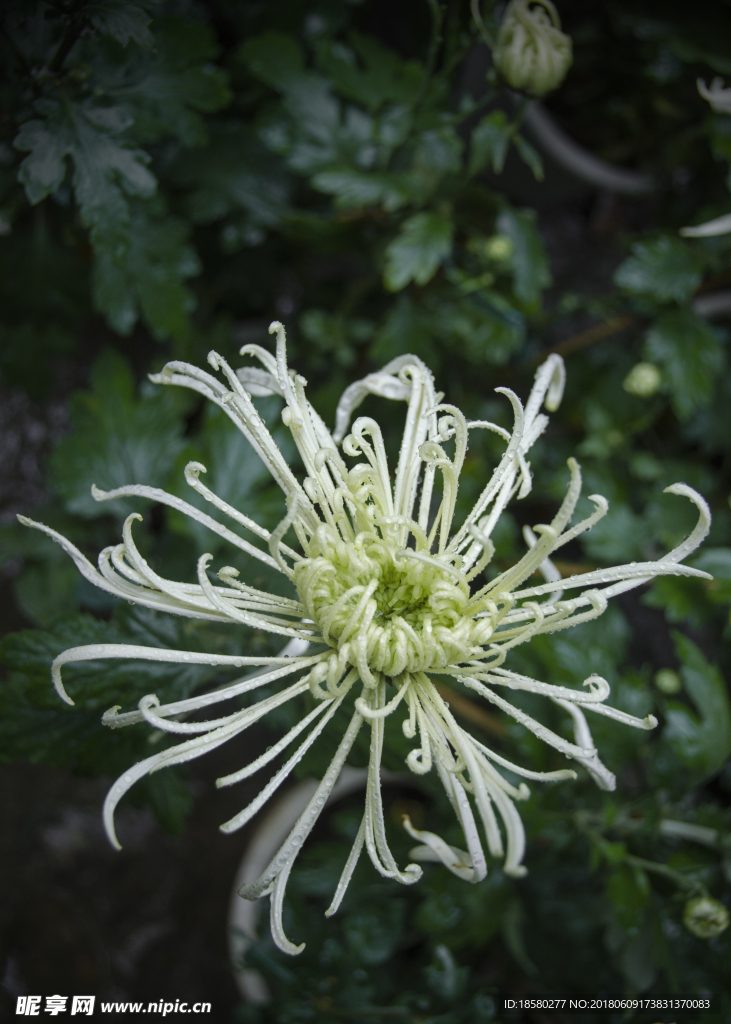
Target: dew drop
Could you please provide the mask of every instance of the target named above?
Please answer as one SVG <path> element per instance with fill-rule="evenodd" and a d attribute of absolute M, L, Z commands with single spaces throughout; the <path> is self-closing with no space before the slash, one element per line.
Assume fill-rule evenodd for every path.
<path fill-rule="evenodd" d="M 637 563 L 636 561 L 632 561 L 631 563 L 630 561 L 630 567 L 634 567 L 638 564 Z"/>
<path fill-rule="evenodd" d="M 134 606 L 135 604 L 136 603 L 132 600 L 128 600 L 128 604 L 131 606 Z"/>

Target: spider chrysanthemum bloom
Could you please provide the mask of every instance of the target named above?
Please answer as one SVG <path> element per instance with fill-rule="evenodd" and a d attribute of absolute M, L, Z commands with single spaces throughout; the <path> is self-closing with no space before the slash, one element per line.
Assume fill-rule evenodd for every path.
<path fill-rule="evenodd" d="M 124 523 L 123 543 L 100 552 L 97 569 L 72 545 L 49 527 L 21 518 L 60 542 L 88 580 L 111 594 L 162 612 L 267 630 L 289 640 L 279 657 L 239 657 L 113 644 L 90 645 L 67 650 L 54 661 L 52 675 L 59 694 L 71 704 L 61 680 L 62 665 L 88 660 L 123 658 L 255 668 L 255 672 L 214 691 L 164 705 L 153 695 L 143 697 L 136 711 L 108 710 L 102 721 L 112 729 L 143 721 L 181 737 L 181 742 L 134 764 L 112 787 L 105 805 L 106 828 L 117 846 L 112 815 L 121 796 L 144 774 L 196 757 L 234 738 L 285 702 L 309 693 L 311 709 L 277 742 L 256 759 L 218 782 L 226 786 L 248 777 L 294 748 L 255 799 L 221 828 L 227 833 L 243 826 L 271 798 L 343 705 L 351 712 L 329 766 L 305 810 L 261 877 L 240 892 L 249 900 L 270 893 L 272 933 L 282 951 L 299 952 L 282 930 L 282 902 L 291 867 L 335 784 L 361 729 L 370 729 L 370 757 L 363 819 L 328 913 L 336 911 L 364 846 L 380 874 L 410 884 L 422 875 L 417 862 L 399 868 L 387 842 L 379 783 L 385 719 L 395 714 L 413 745 L 406 762 L 415 774 L 438 773 L 463 831 L 466 849 L 453 848 L 435 834 L 404 826 L 419 843 L 409 854 L 414 861 L 438 860 L 465 881 L 478 882 L 487 874 L 485 847 L 514 877 L 523 874 L 524 831 L 514 803 L 530 795 L 525 782 L 515 787 L 498 768 L 535 780 L 574 777 L 569 769 L 540 774 L 510 762 L 461 728 L 435 686 L 434 675 L 457 681 L 512 717 L 562 754 L 583 764 L 601 788 L 613 789 L 615 779 L 598 759 L 584 712 L 604 715 L 639 729 L 653 728 L 655 718 L 638 719 L 606 704 L 609 683 L 594 675 L 579 689 L 537 681 L 504 667 L 509 650 L 539 634 L 565 629 L 603 614 L 609 598 L 663 574 L 708 575 L 680 563 L 702 542 L 711 519 L 704 499 L 682 483 L 667 489 L 692 500 L 700 512 L 697 526 L 683 543 L 657 561 L 631 564 L 562 579 L 548 556 L 596 524 L 608 508 L 604 497 L 591 495 L 595 510 L 586 520 L 570 525 L 581 490 L 580 468 L 572 458 L 567 495 L 552 521 L 525 531 L 527 550 L 520 562 L 486 582 L 483 574 L 494 552 L 490 536 L 511 497 L 525 498 L 532 486 L 527 453 L 548 423 L 540 407 L 557 408 L 565 382 L 562 359 L 552 354 L 539 370 L 526 407 L 510 389 L 496 389 L 513 405 L 513 431 L 485 421 L 468 421 L 457 407 L 443 403 L 427 367 L 417 357 L 404 355 L 346 389 L 340 401 L 332 436 L 305 396 L 305 380 L 287 367 L 284 328 L 275 322 L 276 356 L 253 344 L 240 350 L 262 364 L 235 371 L 215 352 L 208 359 L 226 382 L 188 363 L 170 362 L 153 381 L 191 388 L 220 406 L 248 439 L 284 493 L 287 512 L 271 533 L 215 495 L 200 479 L 205 467 L 193 462 L 186 467 L 186 483 L 228 519 L 230 527 L 160 489 L 137 484 L 94 495 L 99 500 L 138 496 L 178 509 L 290 580 L 297 597 L 286 598 L 265 593 L 240 580 L 236 567 L 219 566 L 215 583 L 209 576 L 210 554 L 198 559 L 197 583 L 173 582 L 158 575 L 138 552 L 133 535 L 134 514 Z M 505 440 L 505 452 L 470 513 L 454 528 L 457 491 L 471 429 L 493 430 Z M 391 474 L 378 422 L 361 416 L 347 432 L 353 412 L 369 393 L 406 402 L 406 420 L 395 475 Z M 285 402 L 282 416 L 301 455 L 305 478 L 295 476 L 252 402 L 251 395 L 279 394 Z M 573 743 L 514 706 L 502 694 L 507 688 L 544 695 L 571 716 Z M 254 704 L 206 721 L 180 720 L 182 716 L 283 680 L 279 689 Z M 529 581 L 540 570 L 546 583 Z"/>

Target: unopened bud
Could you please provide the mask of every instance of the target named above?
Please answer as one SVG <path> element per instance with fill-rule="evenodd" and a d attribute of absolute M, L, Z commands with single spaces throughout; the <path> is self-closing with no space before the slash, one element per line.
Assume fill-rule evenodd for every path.
<path fill-rule="evenodd" d="M 639 362 L 631 369 L 623 381 L 623 387 L 628 393 L 638 397 L 650 397 L 658 391 L 662 382 L 662 375 L 660 370 L 656 365 L 646 362 Z"/>
<path fill-rule="evenodd" d="M 513 254 L 515 246 L 513 241 L 509 236 L 501 234 L 496 234 L 485 240 L 484 251 L 486 256 L 490 259 L 496 261 L 503 262 L 509 259 Z"/>
<path fill-rule="evenodd" d="M 493 56 L 495 64 L 510 86 L 535 96 L 540 96 L 558 87 L 565 76 L 572 62 L 572 42 L 569 36 L 560 31 L 560 20 L 554 4 L 547 0 L 510 0 L 502 19 Z"/>
<path fill-rule="evenodd" d="M 708 896 L 700 896 L 688 900 L 685 906 L 683 920 L 687 929 L 698 938 L 708 939 L 719 935 L 729 926 L 729 912 L 725 905 L 715 899 Z"/>
<path fill-rule="evenodd" d="M 655 685 L 663 694 L 672 695 L 678 693 L 682 688 L 682 682 L 678 673 L 671 669 L 660 669 L 655 676 Z"/>

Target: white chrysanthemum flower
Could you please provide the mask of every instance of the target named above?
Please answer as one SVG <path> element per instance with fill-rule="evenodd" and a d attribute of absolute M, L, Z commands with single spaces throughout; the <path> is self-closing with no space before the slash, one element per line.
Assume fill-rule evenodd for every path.
<path fill-rule="evenodd" d="M 456 849 L 431 832 L 404 827 L 420 843 L 409 854 L 414 861 L 439 861 L 461 878 L 478 883 L 487 873 L 485 846 L 513 877 L 523 875 L 524 831 L 514 803 L 530 796 L 526 783 L 514 787 L 498 769 L 536 780 L 576 777 L 570 770 L 541 773 L 513 764 L 462 729 L 435 687 L 434 675 L 454 679 L 509 715 L 555 749 L 584 765 L 601 788 L 614 789 L 614 777 L 598 758 L 584 712 L 599 714 L 643 730 L 657 725 L 652 715 L 642 720 L 607 705 L 609 683 L 594 674 L 578 689 L 537 681 L 503 667 L 508 651 L 538 635 L 564 629 L 600 616 L 609 599 L 663 574 L 708 576 L 682 563 L 709 531 L 710 517 L 704 498 L 682 483 L 667 489 L 694 502 L 701 517 L 686 541 L 657 561 L 631 564 L 562 579 L 548 556 L 595 524 L 608 510 L 605 498 L 593 494 L 594 513 L 570 526 L 581 488 L 580 467 L 571 459 L 568 493 L 552 522 L 524 530 L 528 551 L 518 563 L 484 584 L 477 582 L 493 555 L 490 535 L 511 497 L 525 498 L 532 486 L 527 453 L 548 424 L 540 406 L 555 411 L 563 394 L 564 363 L 554 354 L 540 368 L 526 407 L 510 389 L 497 388 L 513 406 L 512 432 L 487 421 L 470 421 L 435 390 L 431 373 L 417 357 L 404 354 L 345 390 L 332 436 L 306 398 L 304 378 L 287 368 L 284 327 L 276 322 L 276 357 L 254 344 L 240 350 L 262 364 L 234 372 L 216 352 L 208 360 L 225 382 L 190 364 L 171 361 L 153 381 L 189 387 L 219 405 L 248 439 L 284 493 L 288 513 L 272 533 L 207 489 L 198 462 L 186 466 L 187 484 L 230 520 L 230 528 L 182 500 L 151 486 L 133 485 L 93 494 L 99 501 L 138 496 L 174 507 L 287 578 L 297 591 L 296 600 L 267 594 L 241 581 L 235 567 L 221 566 L 215 584 L 209 577 L 210 554 L 198 560 L 197 584 L 162 579 L 139 553 L 133 535 L 134 513 L 124 523 L 122 544 L 101 551 L 97 570 L 75 546 L 47 526 L 20 518 L 55 539 L 68 552 L 86 579 L 113 595 L 162 612 L 268 630 L 289 640 L 279 657 L 239 657 L 113 644 L 72 647 L 54 660 L 52 674 L 58 693 L 70 704 L 60 673 L 65 664 L 112 658 L 256 668 L 256 672 L 211 692 L 162 705 L 154 694 L 141 699 L 136 712 L 107 711 L 103 723 L 113 729 L 144 721 L 182 741 L 135 764 L 112 786 L 103 811 L 107 832 L 117 847 L 112 815 L 121 797 L 144 774 L 198 757 L 239 735 L 277 706 L 308 692 L 313 703 L 308 713 L 265 753 L 217 783 L 224 787 L 255 774 L 294 745 L 294 750 L 251 803 L 220 828 L 227 833 L 243 827 L 276 791 L 347 700 L 353 711 L 330 764 L 305 810 L 261 877 L 240 891 L 247 900 L 271 893 L 272 934 L 287 954 L 300 951 L 283 934 L 282 905 L 290 869 L 336 782 L 360 729 L 370 728 L 370 761 L 363 819 L 327 915 L 336 912 L 364 846 L 380 874 L 410 885 L 422 875 L 417 862 L 400 869 L 387 843 L 380 785 L 385 718 L 396 713 L 414 746 L 406 760 L 414 774 L 437 771 L 463 831 L 466 849 Z M 490 429 L 507 443 L 502 457 L 469 515 L 453 530 L 457 488 L 471 430 Z M 395 477 L 391 477 L 380 428 L 373 418 L 359 417 L 345 437 L 353 412 L 369 393 L 407 403 L 406 420 Z M 306 473 L 302 482 L 292 472 L 252 402 L 252 395 L 279 394 L 285 402 L 282 418 L 297 445 Z M 544 695 L 571 716 L 574 743 L 549 729 L 501 695 L 507 688 Z M 243 709 L 204 721 L 179 718 L 281 680 L 288 680 L 279 691 Z M 538 570 L 547 582 L 529 582 Z"/>

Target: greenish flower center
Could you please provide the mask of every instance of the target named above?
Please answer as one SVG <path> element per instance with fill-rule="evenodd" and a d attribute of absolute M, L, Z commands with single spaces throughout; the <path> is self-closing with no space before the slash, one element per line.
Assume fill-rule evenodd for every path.
<path fill-rule="evenodd" d="M 325 642 L 342 653 L 347 663 L 392 677 L 406 671 L 422 671 L 439 668 L 475 655 L 493 630 L 490 620 L 473 618 L 469 613 L 470 589 L 462 573 L 434 558 L 407 550 L 374 532 L 363 533 L 346 545 L 331 528 L 321 527 L 313 541 L 309 556 L 295 564 L 295 582 L 307 612 L 322 632 Z"/>

